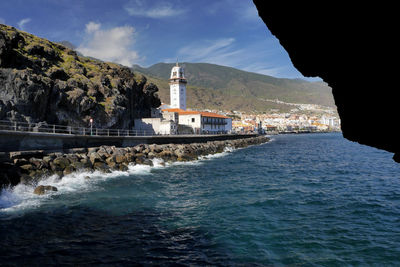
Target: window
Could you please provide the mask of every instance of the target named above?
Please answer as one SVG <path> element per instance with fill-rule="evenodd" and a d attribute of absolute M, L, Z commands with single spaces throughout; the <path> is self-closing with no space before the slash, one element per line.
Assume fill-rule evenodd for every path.
<path fill-rule="evenodd" d="M 178 72 L 173 72 L 173 76 L 176 77 L 177 73 Z"/>
<path fill-rule="evenodd" d="M 195 121 L 195 118 L 192 118 L 192 123 L 196 122 Z"/>

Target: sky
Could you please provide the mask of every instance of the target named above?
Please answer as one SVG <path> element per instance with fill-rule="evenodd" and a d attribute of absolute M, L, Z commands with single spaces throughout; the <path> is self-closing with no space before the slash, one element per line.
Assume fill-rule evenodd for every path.
<path fill-rule="evenodd" d="M 82 54 L 107 61 L 116 62 L 129 67 L 135 64 L 145 67 L 161 62 L 201 62 L 217 64 L 281 78 L 299 78 L 310 80 L 315 78 L 304 78 L 293 66 L 287 53 L 280 45 L 278 40 L 272 35 L 259 16 L 252 0 L 88 0 L 0 0 L 0 22 L 53 41 L 68 41 L 75 45 Z"/>

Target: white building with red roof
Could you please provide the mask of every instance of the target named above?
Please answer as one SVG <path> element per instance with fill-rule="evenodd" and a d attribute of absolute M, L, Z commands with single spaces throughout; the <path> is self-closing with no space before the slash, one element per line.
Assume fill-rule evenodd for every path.
<path fill-rule="evenodd" d="M 193 133 L 226 133 L 231 132 L 232 128 L 232 118 L 219 114 L 210 112 L 194 111 L 190 111 L 174 108 L 169 109 L 165 109 L 161 111 L 165 112 L 169 112 L 178 113 L 178 117 L 179 125 L 183 125 L 188 126 L 192 129 Z M 179 133 L 179 127 L 178 130 Z"/>

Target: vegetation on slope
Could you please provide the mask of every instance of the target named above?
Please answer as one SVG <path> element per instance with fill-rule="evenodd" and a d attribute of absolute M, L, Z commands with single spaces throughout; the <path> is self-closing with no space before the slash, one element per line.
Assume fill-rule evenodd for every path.
<path fill-rule="evenodd" d="M 269 101 L 264 101 L 267 99 L 278 99 L 285 102 L 292 103 L 316 104 L 331 107 L 335 106 L 330 87 L 322 82 L 309 82 L 298 79 L 283 79 L 244 71 L 228 67 L 205 63 L 183 63 L 188 84 L 187 90 L 188 98 L 188 106 L 194 108 L 226 109 L 231 110 L 258 111 L 267 111 L 271 109 L 279 109 L 283 111 L 291 109 L 293 107 L 283 104 L 279 104 Z M 169 89 L 168 80 L 171 68 L 175 64 L 159 63 L 148 68 L 144 68 L 137 65 L 133 67 L 134 71 L 142 73 L 148 76 L 150 80 L 158 85 L 162 102 L 169 103 Z"/>
<path fill-rule="evenodd" d="M 6 118 L 31 122 L 43 121 L 57 124 L 86 126 L 92 117 L 97 127 L 111 127 L 132 128 L 134 118 L 150 116 L 150 108 L 160 106 L 160 101 L 156 93 L 159 89 L 153 84 L 147 84 L 147 79 L 139 75 L 135 76 L 130 69 L 117 64 L 104 62 L 90 58 L 80 56 L 74 51 L 64 46 L 16 29 L 12 27 L 0 24 L 0 119 Z"/>

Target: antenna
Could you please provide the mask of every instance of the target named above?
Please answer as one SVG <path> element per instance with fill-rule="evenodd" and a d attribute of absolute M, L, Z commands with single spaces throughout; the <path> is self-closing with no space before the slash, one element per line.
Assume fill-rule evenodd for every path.
<path fill-rule="evenodd" d="M 176 66 L 180 66 L 178 64 L 178 58 L 177 56 L 176 62 Z"/>

